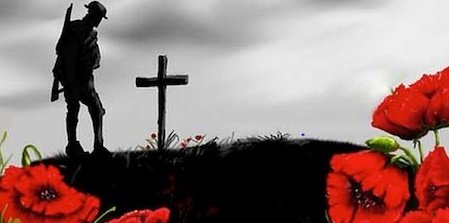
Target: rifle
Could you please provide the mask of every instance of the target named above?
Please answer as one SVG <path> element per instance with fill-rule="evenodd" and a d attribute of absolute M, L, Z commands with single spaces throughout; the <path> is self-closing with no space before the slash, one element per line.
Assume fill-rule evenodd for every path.
<path fill-rule="evenodd" d="M 71 15 L 73 4 L 72 2 L 68 8 L 67 8 L 66 12 L 63 26 L 60 38 L 57 44 L 56 51 L 58 57 L 55 63 L 54 69 L 53 70 L 54 78 L 51 93 L 51 102 L 53 102 L 59 99 L 59 93 L 63 92 L 64 90 L 63 88 L 59 89 L 59 79 L 58 75 L 61 74 L 57 72 L 58 68 L 60 68 L 61 64 L 61 48 L 64 43 L 66 38 L 67 38 L 69 26 L 70 25 Z"/>

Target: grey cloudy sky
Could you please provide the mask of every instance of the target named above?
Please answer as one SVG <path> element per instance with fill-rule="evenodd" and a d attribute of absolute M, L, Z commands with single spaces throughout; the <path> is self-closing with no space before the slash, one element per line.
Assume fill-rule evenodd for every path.
<path fill-rule="evenodd" d="M 96 72 L 96 86 L 107 112 L 105 119 L 105 144 L 110 150 L 124 149 L 143 144 L 145 137 L 157 130 L 157 91 L 153 89 L 136 89 L 134 82 L 136 76 L 152 76 L 157 72 L 157 55 L 168 54 L 170 73 L 189 73 L 190 82 L 188 86 L 168 88 L 167 130 L 175 130 L 182 138 L 199 133 L 225 138 L 234 132 L 237 137 L 264 135 L 280 131 L 299 138 L 303 132 L 309 137 L 347 141 L 362 143 L 368 138 L 383 133 L 370 127 L 371 113 L 390 89 L 401 82 L 410 83 L 425 73 L 433 73 L 449 65 L 449 2 L 444 0 L 421 1 L 417 0 L 231 0 L 136 0 L 118 1 L 104 0 L 110 18 L 99 26 L 99 42 L 102 53 L 101 67 Z M 29 143 L 37 144 L 48 156 L 65 148 L 65 100 L 49 103 L 49 94 L 52 81 L 51 69 L 55 59 L 54 47 L 59 35 L 65 11 L 71 1 L 51 0 L 1 0 L 0 6 L 0 128 L 8 131 L 10 136 L 5 146 L 5 153 L 19 155 L 20 148 Z M 91 123 L 86 109 L 82 109 L 80 116 L 79 135 L 84 147 L 89 148 L 92 143 Z M 89 1 L 74 1 L 73 19 L 80 18 L 87 12 L 83 6 Z"/>

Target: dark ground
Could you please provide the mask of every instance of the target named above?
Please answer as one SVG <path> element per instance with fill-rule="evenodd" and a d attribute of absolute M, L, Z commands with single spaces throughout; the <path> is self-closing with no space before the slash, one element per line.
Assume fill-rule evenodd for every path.
<path fill-rule="evenodd" d="M 330 159 L 333 154 L 360 150 L 367 148 L 347 143 L 308 139 L 294 140 L 282 138 L 270 137 L 262 139 L 251 139 L 239 141 L 231 144 L 219 145 L 213 142 L 197 147 L 179 150 L 116 152 L 110 159 L 88 158 L 80 160 L 59 156 L 43 160 L 44 163 L 57 165 L 65 176 L 66 181 L 77 189 L 97 196 L 101 199 L 103 211 L 115 205 L 118 209 L 115 215 L 119 215 L 129 210 L 149 208 L 154 209 L 165 206 L 171 210 L 171 222 L 190 222 L 194 223 L 211 222 L 244 222 L 248 223 L 257 222 L 287 223 L 292 222 L 326 222 L 325 215 L 326 204 L 325 181 Z"/>

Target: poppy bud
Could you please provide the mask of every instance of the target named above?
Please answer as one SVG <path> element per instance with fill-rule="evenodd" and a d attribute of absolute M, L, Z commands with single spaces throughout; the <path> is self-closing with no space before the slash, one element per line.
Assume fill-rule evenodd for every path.
<path fill-rule="evenodd" d="M 378 137 L 374 137 L 370 139 L 365 142 L 369 148 L 370 147 L 373 150 L 379 151 L 387 154 L 391 152 L 393 152 L 400 148 L 400 146 L 398 142 L 392 137 L 388 136 L 382 136 Z"/>

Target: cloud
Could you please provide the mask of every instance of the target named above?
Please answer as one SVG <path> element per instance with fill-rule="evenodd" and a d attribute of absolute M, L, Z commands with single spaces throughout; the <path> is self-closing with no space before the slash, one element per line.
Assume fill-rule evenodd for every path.
<path fill-rule="evenodd" d="M 218 48 L 243 48 L 257 44 L 266 41 L 266 35 L 264 31 L 271 28 L 265 26 L 264 21 L 268 20 L 279 12 L 279 6 L 270 9 L 267 5 L 261 4 L 256 4 L 249 1 L 211 1 L 194 2 L 188 3 L 177 1 L 162 1 L 140 2 L 120 10 L 120 14 L 111 14 L 111 28 L 106 28 L 112 37 L 118 38 L 122 41 L 145 42 L 148 44 L 159 44 L 163 43 L 182 44 L 193 44 L 203 46 L 210 46 Z"/>
<path fill-rule="evenodd" d="M 379 7 L 388 2 L 388 0 L 306 0 L 307 4 L 323 7 L 334 7 L 343 6 L 348 7 L 367 8 L 374 8 Z M 303 1 L 298 1 L 301 2 L 305 2 Z"/>
<path fill-rule="evenodd" d="M 0 90 L 0 105 L 5 108 L 15 110 L 36 108 L 44 106 L 48 100 L 48 94 L 51 83 L 52 74 L 51 71 L 55 56 L 54 51 L 54 44 L 50 36 L 52 32 L 52 22 L 42 22 L 33 24 L 20 24 L 10 29 L 6 29 L 0 41 Z M 1 23 L 0 27 L 4 28 L 6 23 Z"/>
<path fill-rule="evenodd" d="M 41 20 L 46 20 L 53 19 L 59 15 L 64 13 L 64 10 L 58 11 L 59 8 L 63 9 L 69 4 L 63 1 L 45 0 L 34 1 L 22 0 L 2 0 L 0 3 L 0 18 L 4 23 L 15 22 L 35 22 Z"/>
<path fill-rule="evenodd" d="M 6 96 L 0 96 L 0 108 L 15 111 L 22 111 L 26 109 L 34 109 L 42 107 L 49 105 L 49 92 L 45 92 L 41 90 L 31 90 L 23 92 L 17 94 Z"/>

